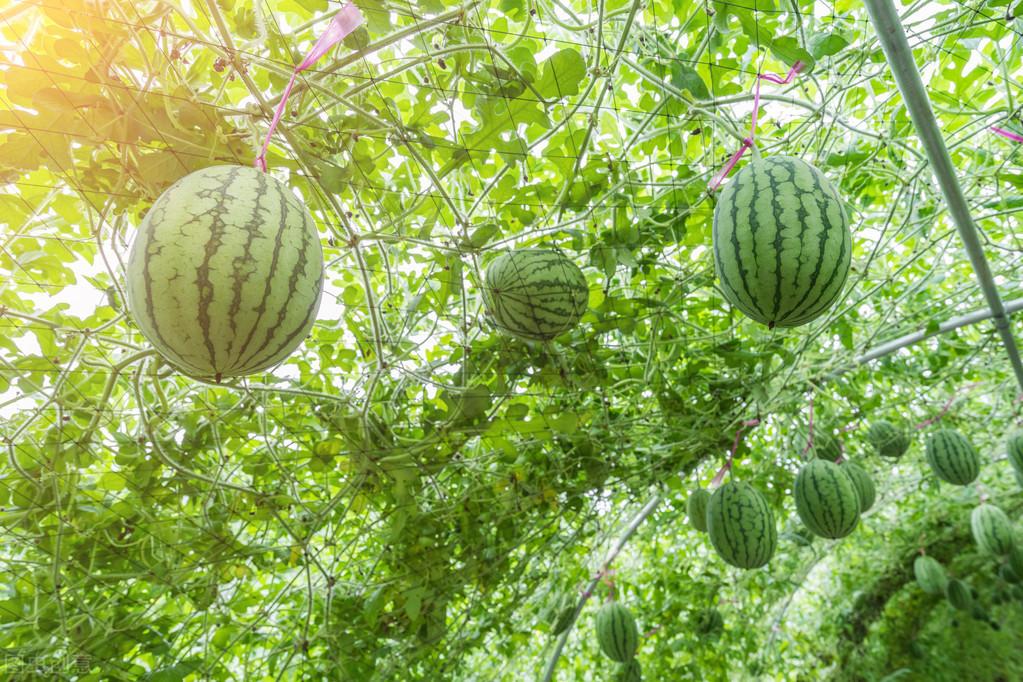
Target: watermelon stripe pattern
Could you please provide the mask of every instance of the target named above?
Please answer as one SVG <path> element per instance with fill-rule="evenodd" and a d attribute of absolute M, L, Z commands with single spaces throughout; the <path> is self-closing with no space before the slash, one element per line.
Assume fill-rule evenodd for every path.
<path fill-rule="evenodd" d="M 1013 527 L 1010 520 L 1003 510 L 993 504 L 982 504 L 973 510 L 971 517 L 971 530 L 974 538 L 979 548 L 986 553 L 998 556 L 1005 556 L 1009 554 L 1015 544 Z"/>
<path fill-rule="evenodd" d="M 547 341 L 573 328 L 587 310 L 589 295 L 588 285 L 584 275 L 576 264 L 558 252 L 542 249 L 522 249 L 501 254 L 487 267 L 483 291 L 484 302 L 491 320 L 499 330 L 514 337 L 529 341 Z"/>
<path fill-rule="evenodd" d="M 754 160 L 733 177 L 721 193 L 713 218 L 713 243 L 716 268 L 724 297 L 747 316 L 771 328 L 800 326 L 819 317 L 838 299 L 848 275 L 852 250 L 851 234 L 842 200 L 833 186 L 819 170 L 798 158 L 787 156 L 774 156 Z"/>
<path fill-rule="evenodd" d="M 949 429 L 942 429 L 929 436 L 925 445 L 925 457 L 937 477 L 949 483 L 960 485 L 967 485 L 976 479 L 979 473 L 979 457 L 972 445 L 960 432 Z"/>
<path fill-rule="evenodd" d="M 618 602 L 608 602 L 598 611 L 596 619 L 596 631 L 599 645 L 602 651 L 611 659 L 618 662 L 627 662 L 634 656 L 638 647 L 639 639 L 638 627 L 630 611 Z"/>
<path fill-rule="evenodd" d="M 810 531 L 819 536 L 832 539 L 844 537 L 851 533 L 858 524 L 860 512 L 860 504 L 858 495 L 852 482 L 845 472 L 836 464 L 823 460 L 815 459 L 806 463 L 801 469 L 796 478 L 794 492 L 797 512 L 800 518 Z"/>
<path fill-rule="evenodd" d="M 708 534 L 713 546 L 724 561 L 739 568 L 748 569 L 757 568 L 767 564 L 773 556 L 777 543 L 777 532 L 772 511 L 763 495 L 750 484 L 739 481 L 730 481 L 717 489 L 711 497 L 707 511 Z"/>
<path fill-rule="evenodd" d="M 847 475 L 853 484 L 860 502 L 860 513 L 862 514 L 869 510 L 873 505 L 876 499 L 876 488 L 874 483 L 868 472 L 862 467 L 856 463 L 851 461 L 845 461 L 840 465 L 840 469 Z"/>
<path fill-rule="evenodd" d="M 880 420 L 871 424 L 867 433 L 867 439 L 881 457 L 892 459 L 896 459 L 902 456 L 911 444 L 904 430 L 898 427 L 890 421 Z"/>
<path fill-rule="evenodd" d="M 973 598 L 969 588 L 965 583 L 958 579 L 952 579 L 947 583 L 946 595 L 951 605 L 955 608 L 961 610 L 969 610 L 972 606 L 973 602 Z"/>
<path fill-rule="evenodd" d="M 127 303 L 142 333 L 171 364 L 192 376 L 217 378 L 248 375 L 276 365 L 292 353 L 310 332 L 318 310 L 323 280 L 322 250 L 313 218 L 286 185 L 252 167 L 214 166 L 197 171 L 177 181 L 156 200 L 140 226 L 126 268 Z"/>
<path fill-rule="evenodd" d="M 687 513 L 691 525 L 699 532 L 707 532 L 707 506 L 711 496 L 707 490 L 699 488 L 692 491 L 687 501 Z"/>
<path fill-rule="evenodd" d="M 921 555 L 916 558 L 913 569 L 917 583 L 926 594 L 940 595 L 946 592 L 948 582 L 944 567 L 931 556 Z"/>
<path fill-rule="evenodd" d="M 1023 433 L 1016 433 L 1009 437 L 1007 444 L 1007 452 L 1008 458 L 1017 475 L 1017 478 L 1023 476 Z"/>

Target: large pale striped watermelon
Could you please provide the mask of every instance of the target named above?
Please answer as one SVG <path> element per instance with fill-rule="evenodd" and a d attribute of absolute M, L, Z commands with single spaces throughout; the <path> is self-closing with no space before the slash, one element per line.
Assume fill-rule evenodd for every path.
<path fill-rule="evenodd" d="M 853 531 L 858 524 L 860 512 L 860 500 L 854 484 L 847 474 L 837 464 L 819 459 L 813 459 L 804 464 L 796 478 L 794 488 L 794 496 L 798 515 L 809 530 L 819 536 L 832 539 L 844 537 Z"/>
<path fill-rule="evenodd" d="M 1015 433 L 1007 440 L 1007 455 L 1010 462 L 1016 473 L 1018 480 L 1023 474 L 1023 433 Z"/>
<path fill-rule="evenodd" d="M 707 508 L 707 521 L 709 537 L 713 546 L 725 562 L 740 568 L 749 569 L 761 567 L 769 562 L 777 546 L 777 532 L 772 511 L 765 497 L 750 484 L 738 481 L 730 481 L 717 489 L 713 494 Z"/>
<path fill-rule="evenodd" d="M 586 279 L 579 267 L 567 257 L 555 251 L 542 249 L 521 249 L 500 254 L 486 269 L 483 296 L 487 311 L 495 326 L 511 336 L 526 340 L 537 341 L 549 340 L 573 328 L 587 310 L 589 293 Z"/>
<path fill-rule="evenodd" d="M 596 631 L 598 643 L 605 655 L 617 662 L 627 662 L 634 656 L 639 644 L 639 635 L 637 625 L 630 611 L 618 602 L 608 602 L 601 607 L 596 616 Z"/>
<path fill-rule="evenodd" d="M 691 492 L 687 502 L 687 513 L 691 526 L 700 532 L 707 532 L 707 506 L 711 496 L 709 492 L 702 488 L 697 488 Z"/>
<path fill-rule="evenodd" d="M 922 555 L 915 558 L 913 570 L 916 580 L 923 591 L 929 594 L 944 594 L 946 590 L 948 581 L 945 570 L 941 563 L 929 556 Z"/>
<path fill-rule="evenodd" d="M 853 484 L 859 498 L 861 514 L 869 510 L 873 505 L 876 499 L 876 488 L 874 483 L 868 472 L 862 467 L 856 463 L 848 460 L 840 464 L 840 469 L 849 477 Z"/>
<path fill-rule="evenodd" d="M 838 298 L 849 272 L 851 256 L 851 236 L 846 212 L 838 192 L 818 169 L 798 158 L 787 156 L 772 156 L 753 160 L 733 177 L 721 193 L 713 217 L 713 245 L 717 272 L 725 298 L 747 316 L 770 327 L 791 327 L 808 323 L 826 311 Z"/>
<path fill-rule="evenodd" d="M 322 290 L 323 262 L 319 236 L 310 213 L 287 186 L 255 168 L 239 166 L 214 166 L 191 173 L 170 186 L 154 203 L 141 224 L 130 253 L 126 271 L 127 304 L 138 326 L 152 345 L 172 364 L 192 376 L 216 378 L 247 375 L 272 367 L 290 355 L 307 336 L 315 319 Z"/>
<path fill-rule="evenodd" d="M 983 503 L 974 509 L 971 515 L 971 531 L 978 547 L 986 553 L 1001 556 L 1007 556 L 1013 548 L 1015 541 L 1012 523 L 1007 515 L 997 506 L 987 503 Z"/>
<path fill-rule="evenodd" d="M 867 433 L 867 440 L 875 449 L 879 455 L 886 458 L 897 459 L 905 453 L 910 444 L 909 438 L 904 430 L 893 423 L 884 419 L 871 423 Z"/>
<path fill-rule="evenodd" d="M 941 429 L 930 435 L 925 443 L 925 453 L 927 461 L 938 478 L 950 483 L 960 485 L 967 485 L 977 478 L 980 466 L 978 454 L 967 438 L 957 431 L 949 429 Z"/>

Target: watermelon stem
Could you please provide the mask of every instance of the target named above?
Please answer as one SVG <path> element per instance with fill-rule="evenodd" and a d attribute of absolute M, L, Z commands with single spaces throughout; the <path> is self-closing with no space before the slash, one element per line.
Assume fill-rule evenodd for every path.
<path fill-rule="evenodd" d="M 709 487 L 714 488 L 720 485 L 726 473 L 732 469 L 733 461 L 743 432 L 746 428 L 758 426 L 760 422 L 759 418 L 754 418 L 741 423 L 735 434 L 732 446 L 725 464 L 721 467 L 715 475 Z"/>
<path fill-rule="evenodd" d="M 808 451 L 810 451 L 814 443 L 814 402 L 815 396 L 811 394 L 809 405 L 809 430 L 807 442 L 801 454 L 805 456 Z"/>
<path fill-rule="evenodd" d="M 980 383 L 976 382 L 954 393 L 945 404 L 939 413 L 932 417 L 921 422 L 915 426 L 915 430 L 920 430 L 937 422 L 949 411 L 953 403 L 961 396 L 976 388 Z"/>

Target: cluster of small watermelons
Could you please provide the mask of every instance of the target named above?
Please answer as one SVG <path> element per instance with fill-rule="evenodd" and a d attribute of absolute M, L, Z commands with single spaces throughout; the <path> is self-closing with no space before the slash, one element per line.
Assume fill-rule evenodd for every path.
<path fill-rule="evenodd" d="M 975 541 L 980 549 L 985 553 L 1001 557 L 1009 555 L 1015 545 L 1014 530 L 1011 522 L 1007 515 L 997 506 L 987 503 L 983 503 L 974 509 L 971 515 L 971 531 Z"/>
<path fill-rule="evenodd" d="M 725 298 L 748 317 L 769 327 L 792 327 L 808 323 L 823 314 L 839 297 L 849 271 L 852 248 L 848 218 L 841 197 L 821 171 L 798 158 L 780 155 L 753 160 L 733 177 L 721 193 L 714 212 L 712 228 L 713 246 L 716 269 Z"/>
<path fill-rule="evenodd" d="M 486 309 L 494 326 L 508 335 L 527 341 L 547 341 L 573 328 L 587 309 L 589 294 L 587 282 L 581 270 L 572 260 L 556 251 L 544 249 L 520 249 L 503 253 L 494 260 L 486 270 L 483 294 Z"/>
<path fill-rule="evenodd" d="M 319 236 L 311 214 L 287 186 L 255 168 L 238 166 L 212 166 L 192 173 L 175 182 L 156 200 L 139 227 L 126 267 L 125 284 L 128 307 L 144 336 L 169 363 L 192 376 L 216 379 L 253 374 L 281 362 L 306 338 L 314 322 L 322 292 L 323 260 Z"/>
<path fill-rule="evenodd" d="M 706 489 L 698 488 L 691 492 L 687 500 L 687 514 L 689 521 L 693 528 L 700 532 L 707 532 L 707 507 L 711 497 L 710 493 Z"/>
<path fill-rule="evenodd" d="M 870 425 L 867 432 L 867 440 L 879 456 L 890 459 L 897 459 L 903 456 L 908 449 L 911 441 L 905 430 L 886 420 L 879 420 Z"/>
<path fill-rule="evenodd" d="M 802 466 L 795 480 L 794 493 L 797 513 L 808 529 L 818 536 L 834 539 L 844 537 L 851 533 L 858 524 L 861 511 L 860 495 L 851 477 L 838 465 L 830 461 L 818 459 L 812 459 Z"/>
<path fill-rule="evenodd" d="M 772 511 L 765 497 L 750 484 L 739 481 L 729 481 L 717 489 L 712 495 L 707 507 L 707 530 L 711 544 L 724 561 L 739 568 L 748 569 L 758 568 L 767 564 L 773 555 L 777 544 L 777 531 Z"/>
<path fill-rule="evenodd" d="M 925 593 L 935 595 L 942 595 L 946 593 L 949 582 L 944 568 L 941 563 L 932 557 L 922 554 L 915 559 L 913 569 L 917 583 Z"/>
<path fill-rule="evenodd" d="M 929 436 L 926 441 L 925 448 L 926 459 L 936 476 L 943 481 L 958 485 L 967 485 L 975 480 L 979 474 L 980 464 L 979 456 L 970 441 L 959 432 L 951 429 L 940 429 Z"/>
<path fill-rule="evenodd" d="M 633 659 L 639 644 L 639 634 L 635 619 L 627 608 L 615 601 L 609 601 L 598 610 L 596 617 L 596 632 L 598 644 L 602 652 L 611 660 L 621 663 L 626 663 Z"/>

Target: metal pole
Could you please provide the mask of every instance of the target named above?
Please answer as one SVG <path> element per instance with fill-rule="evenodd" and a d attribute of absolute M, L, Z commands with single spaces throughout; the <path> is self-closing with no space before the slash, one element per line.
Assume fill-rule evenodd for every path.
<path fill-rule="evenodd" d="M 1016 343 L 1011 331 L 1006 311 L 999 294 L 966 201 L 932 109 L 895 6 L 891 0 L 863 0 L 917 133 L 924 147 L 935 177 L 939 183 L 951 216 L 958 230 L 991 313 L 994 324 L 999 332 L 1021 389 L 1023 391 L 1023 366 Z"/>

